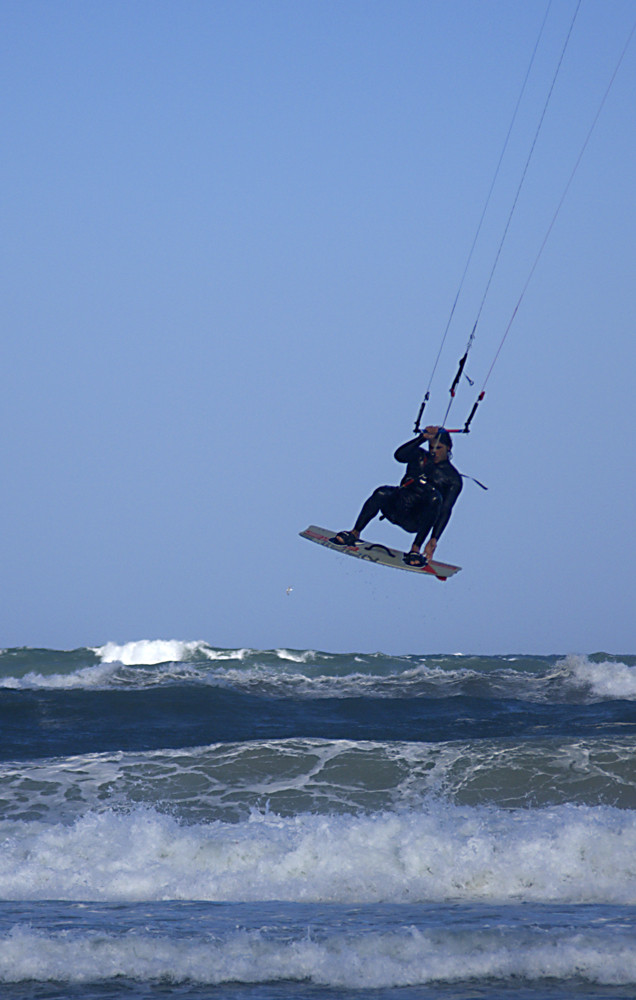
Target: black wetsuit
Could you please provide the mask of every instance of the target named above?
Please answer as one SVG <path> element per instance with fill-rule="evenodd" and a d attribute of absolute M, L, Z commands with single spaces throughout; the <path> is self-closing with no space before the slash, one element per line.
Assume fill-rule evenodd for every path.
<path fill-rule="evenodd" d="M 431 529 L 433 538 L 439 539 L 449 520 L 452 508 L 462 488 L 462 477 L 448 460 L 435 463 L 432 454 L 420 447 L 423 438 L 418 437 L 400 446 L 394 454 L 396 460 L 408 466 L 399 486 L 381 486 L 365 501 L 354 527 L 359 533 L 381 511 L 384 517 L 410 533 L 415 532 L 414 544 L 420 547 Z"/>

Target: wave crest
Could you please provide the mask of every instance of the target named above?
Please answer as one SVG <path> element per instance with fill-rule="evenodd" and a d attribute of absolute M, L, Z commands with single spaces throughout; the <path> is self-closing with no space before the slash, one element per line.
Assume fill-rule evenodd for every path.
<path fill-rule="evenodd" d="M 434 801 L 423 811 L 355 816 L 320 816 L 302 813 L 290 818 L 254 812 L 247 821 L 234 824 L 216 822 L 185 827 L 174 818 L 151 811 L 88 813 L 69 826 L 7 821 L 0 823 L 0 896 L 5 899 L 55 899 L 128 902 L 160 900 L 267 901 L 350 903 L 484 902 L 505 901 L 636 904 L 636 815 L 609 807 L 563 806 L 529 811 L 460 807 Z"/>
<path fill-rule="evenodd" d="M 100 659 L 103 663 L 121 663 L 127 666 L 142 665 L 148 666 L 171 662 L 178 662 L 191 658 L 200 652 L 204 652 L 208 647 L 203 641 L 186 642 L 177 640 L 167 640 L 158 639 L 133 641 L 119 645 L 111 641 L 100 647 L 96 647 L 92 650 Z"/>

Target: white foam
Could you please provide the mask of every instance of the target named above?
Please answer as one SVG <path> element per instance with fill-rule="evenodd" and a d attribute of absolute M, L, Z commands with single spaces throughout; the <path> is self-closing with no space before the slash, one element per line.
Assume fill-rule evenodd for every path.
<path fill-rule="evenodd" d="M 620 662 L 604 661 L 599 663 L 590 661 L 586 656 L 569 656 L 563 662 L 569 672 L 574 683 L 578 686 L 589 689 L 597 699 L 608 700 L 620 699 L 631 700 L 636 699 L 636 666 L 630 666 Z"/>
<path fill-rule="evenodd" d="M 6 677 L 1 679 L 0 687 L 16 690 L 29 689 L 85 689 L 110 687 L 113 680 L 116 676 L 118 664 L 106 662 L 106 663 L 84 667 L 70 673 L 43 674 L 35 672 L 30 672 L 21 677 Z"/>
<path fill-rule="evenodd" d="M 301 664 L 309 663 L 315 660 L 317 656 L 316 652 L 312 650 L 296 651 L 280 648 L 275 651 L 276 654 L 281 660 Z M 323 660 L 327 654 L 322 654 Z"/>
<path fill-rule="evenodd" d="M 202 643 L 198 645 L 197 651 L 203 653 L 208 660 L 214 661 L 237 660 L 241 662 L 254 653 L 255 651 L 249 648 L 225 649 L 214 649 Z"/>
<path fill-rule="evenodd" d="M 221 937 L 176 939 L 133 932 L 120 936 L 95 932 L 78 935 L 37 933 L 25 925 L 16 925 L 0 942 L 0 982 L 55 981 L 79 983 L 117 978 L 201 983 L 303 981 L 334 988 L 365 989 L 421 985 L 432 981 L 451 982 L 489 978 L 539 980 L 547 977 L 564 980 L 576 977 L 606 985 L 636 982 L 636 952 L 624 939 L 612 937 L 593 928 L 584 932 L 539 934 L 526 931 L 506 934 L 493 927 L 458 932 L 441 928 L 433 932 L 406 926 L 389 932 L 337 933 L 315 941 L 310 932 L 289 940 L 276 940 L 261 931 L 237 930 Z"/>
<path fill-rule="evenodd" d="M 178 662 L 200 651 L 206 644 L 202 642 L 185 642 L 177 640 L 144 640 L 134 641 L 119 645 L 113 642 L 107 643 L 103 646 L 94 648 L 93 652 L 100 657 L 103 663 L 110 663 L 117 662 L 128 666 L 137 665 L 152 665 L 169 662 Z"/>
<path fill-rule="evenodd" d="M 504 811 L 493 807 L 459 807 L 434 801 L 421 811 L 354 816 L 300 814 L 289 818 L 255 812 L 249 821 L 234 823 L 216 822 L 187 826 L 153 811 L 87 813 L 69 826 L 20 821 L 0 823 L 0 897 L 6 899 L 51 899 L 111 901 L 175 900 L 353 902 L 380 902 L 529 900 L 539 902 L 603 902 L 636 904 L 636 814 L 609 807 L 561 806 L 550 809 Z"/>

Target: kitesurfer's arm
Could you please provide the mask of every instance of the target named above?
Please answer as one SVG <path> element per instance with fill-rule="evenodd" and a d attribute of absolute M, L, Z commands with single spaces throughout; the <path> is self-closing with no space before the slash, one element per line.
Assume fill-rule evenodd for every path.
<path fill-rule="evenodd" d="M 449 480 L 448 485 L 442 490 L 443 498 L 441 508 L 438 516 L 432 531 L 432 535 L 429 544 L 434 541 L 433 549 L 449 521 L 452 509 L 462 489 L 462 481 L 460 475 L 456 473 Z"/>
<path fill-rule="evenodd" d="M 450 519 L 450 515 L 455 502 L 462 488 L 462 479 L 453 468 L 451 473 L 443 485 L 439 482 L 437 485 L 443 497 L 442 503 L 439 514 L 433 527 L 431 537 L 423 550 L 428 561 L 432 559 L 440 537 Z M 411 551 L 419 551 L 428 531 L 416 534 Z"/>
<path fill-rule="evenodd" d="M 424 549 L 424 555 L 429 563 L 433 558 L 434 554 L 437 544 L 437 539 L 433 537 L 430 538 Z"/>
<path fill-rule="evenodd" d="M 418 437 L 407 442 L 398 447 L 394 454 L 395 460 L 401 463 L 407 464 L 416 456 L 423 439 L 420 434 Z"/>
<path fill-rule="evenodd" d="M 424 549 L 424 555 L 427 561 L 431 561 L 433 557 L 437 544 L 437 540 L 433 535 L 429 540 Z M 425 537 L 428 532 L 417 534 L 411 548 L 411 552 L 415 553 L 419 553 Z"/>
<path fill-rule="evenodd" d="M 425 441 L 431 441 L 439 431 L 439 427 L 428 426 L 415 438 L 398 447 L 394 454 L 395 460 L 404 464 L 408 464 L 417 453 L 421 444 Z"/>

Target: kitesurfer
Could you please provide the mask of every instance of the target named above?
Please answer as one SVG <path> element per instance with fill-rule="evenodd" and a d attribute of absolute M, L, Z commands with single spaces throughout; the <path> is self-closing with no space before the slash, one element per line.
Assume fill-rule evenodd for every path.
<path fill-rule="evenodd" d="M 398 447 L 394 455 L 396 461 L 406 464 L 406 472 L 399 486 L 381 486 L 366 500 L 352 530 L 339 532 L 331 541 L 342 546 L 355 544 L 364 528 L 378 513 L 406 531 L 416 533 L 410 550 L 404 560 L 409 566 L 424 567 L 433 556 L 439 539 L 449 520 L 453 506 L 462 488 L 462 477 L 449 460 L 452 447 L 451 435 L 444 428 L 428 426 L 415 438 Z M 432 528 L 432 533 L 422 555 L 420 548 Z M 429 443 L 428 452 L 419 446 L 425 441 Z"/>

